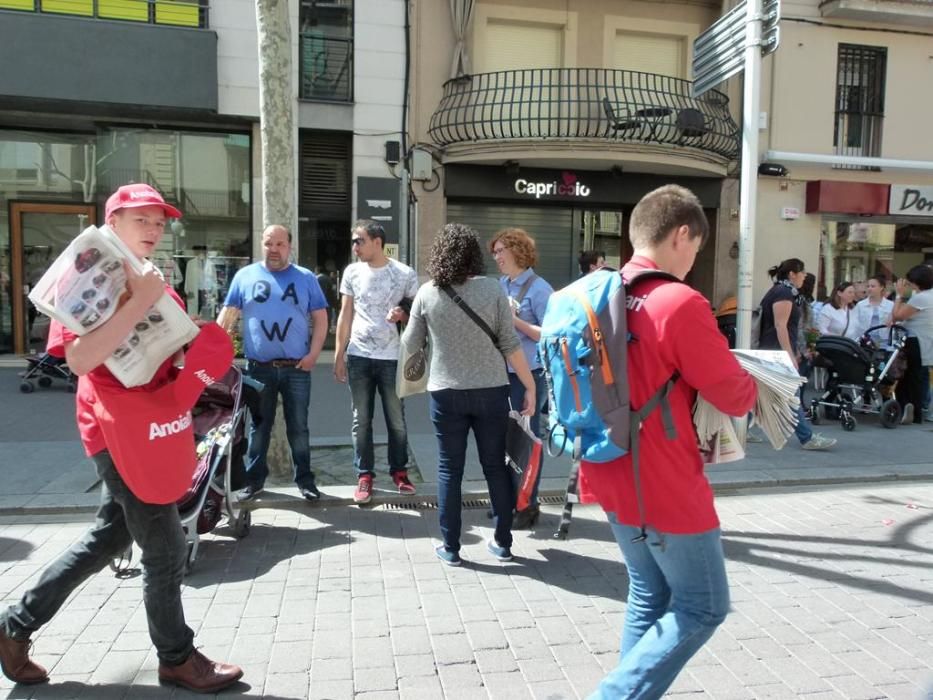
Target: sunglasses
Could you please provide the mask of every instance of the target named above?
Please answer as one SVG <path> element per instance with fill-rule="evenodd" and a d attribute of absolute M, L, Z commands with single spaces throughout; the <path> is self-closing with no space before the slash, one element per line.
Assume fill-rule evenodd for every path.
<path fill-rule="evenodd" d="M 355 237 L 351 239 L 351 245 L 354 246 L 361 246 L 366 243 L 366 239 L 361 237 Z"/>

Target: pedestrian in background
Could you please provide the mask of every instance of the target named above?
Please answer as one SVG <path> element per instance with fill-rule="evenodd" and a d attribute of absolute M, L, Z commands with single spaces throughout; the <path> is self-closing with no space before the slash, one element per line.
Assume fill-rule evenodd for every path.
<path fill-rule="evenodd" d="M 756 397 L 756 385 L 729 350 L 704 297 L 686 284 L 651 279 L 636 287 L 639 301 L 626 314 L 629 329 L 637 341 L 628 344 L 628 376 L 632 406 L 643 406 L 673 377 L 677 377 L 666 402 L 668 411 L 660 406 L 645 417 L 639 430 L 640 480 L 635 475 L 631 453 L 607 463 L 581 462 L 580 491 L 582 502 L 597 502 L 606 511 L 614 536 L 624 556 L 628 577 L 628 597 L 618 665 L 606 675 L 591 698 L 602 700 L 661 698 L 690 659 L 714 633 L 729 612 L 729 588 L 713 494 L 696 441 L 692 410 L 698 393 L 727 415 L 742 416 L 753 408 Z M 628 231 L 635 253 L 621 271 L 627 281 L 646 270 L 661 270 L 684 280 L 708 234 L 708 222 L 699 200 L 687 189 L 669 184 L 644 196 L 633 210 Z M 671 422 L 676 436 L 664 426 Z"/>
<path fill-rule="evenodd" d="M 885 298 L 886 279 L 881 275 L 871 277 L 866 284 L 867 296 L 855 304 L 855 331 L 856 337 L 861 337 L 869 328 L 889 324 L 895 303 Z M 887 333 L 882 329 L 872 332 L 872 340 L 879 344 L 887 341 Z"/>
<path fill-rule="evenodd" d="M 375 394 L 379 392 L 388 435 L 388 461 L 389 473 L 399 493 L 411 495 L 417 491 L 407 476 L 408 444 L 403 404 L 396 392 L 396 377 L 399 349 L 399 333 L 396 323 L 408 321 L 408 314 L 401 306 L 410 304 L 418 290 L 417 274 L 410 267 L 386 256 L 384 250 L 386 235 L 382 226 L 373 220 L 360 220 L 352 227 L 351 244 L 359 260 L 345 268 L 340 289 L 342 300 L 337 326 L 334 372 L 336 381 L 349 384 L 352 414 L 351 434 L 354 450 L 354 461 L 358 482 L 353 498 L 356 503 L 365 504 L 371 501 L 375 467 L 374 446 L 372 428 Z"/>
<path fill-rule="evenodd" d="M 504 359 L 509 361 L 525 388 L 522 415 L 532 415 L 537 404 L 535 384 L 514 328 L 514 318 L 509 302 L 497 281 L 483 276 L 484 258 L 477 234 L 466 225 L 450 222 L 435 237 L 427 267 L 431 280 L 421 286 L 414 300 L 402 342 L 410 348 L 421 348 L 429 338 L 431 346 L 431 362 L 427 388 L 430 394 L 430 410 L 438 441 L 438 508 L 443 544 L 436 548 L 436 556 L 449 566 L 461 565 L 461 491 L 468 435 L 472 430 L 479 458 L 489 491 L 495 526 L 495 536 L 487 542 L 487 550 L 499 561 L 511 560 L 512 535 L 511 530 L 515 494 L 504 456 L 509 406 L 509 382 Z M 491 331 L 492 339 L 453 297 L 465 303 Z"/>
<path fill-rule="evenodd" d="M 531 431 L 541 438 L 540 419 L 542 409 L 547 399 L 547 390 L 543 369 L 538 360 L 536 343 L 540 338 L 540 325 L 550 296 L 554 291 L 550 284 L 536 274 L 533 268 L 537 261 L 535 241 L 526 231 L 518 228 L 507 228 L 497 233 L 488 245 L 501 274 L 500 284 L 509 301 L 512 310 L 514 327 L 520 341 L 525 359 L 533 377 L 536 389 L 536 402 L 530 420 Z M 534 525 L 540 514 L 537 494 L 542 474 L 539 470 L 527 508 L 517 512 L 513 521 L 512 529 L 523 529 Z M 524 386 L 511 363 L 508 367 L 510 391 L 510 403 L 513 410 L 519 411 L 524 403 Z M 513 485 L 517 493 L 522 476 L 512 471 Z"/>
<path fill-rule="evenodd" d="M 252 500 L 262 492 L 268 474 L 267 455 L 276 413 L 278 397 L 282 398 L 287 437 L 291 454 L 294 480 L 302 497 L 308 500 L 317 500 L 320 495 L 310 463 L 310 438 L 308 425 L 311 389 L 311 371 L 317 362 L 328 332 L 327 303 L 315 275 L 309 270 L 291 263 L 292 233 L 282 225 L 270 225 L 262 233 L 263 260 L 240 269 L 233 278 L 218 322 L 232 334 L 242 313 L 244 348 L 247 375 L 263 385 L 260 401 L 260 422 L 250 421 L 246 470 L 246 487 L 239 492 L 239 500 Z"/>
<path fill-rule="evenodd" d="M 896 398 L 903 408 L 902 423 L 922 424 L 924 410 L 928 407 L 930 394 L 930 368 L 933 364 L 933 268 L 923 263 L 910 268 L 904 278 L 899 279 L 896 286 L 897 295 L 892 312 L 893 321 L 903 324 L 909 333 L 904 348 L 907 361 L 906 370 L 896 386 Z"/>
<path fill-rule="evenodd" d="M 821 335 L 845 336 L 851 338 L 857 337 L 856 332 L 857 328 L 852 307 L 855 297 L 855 287 L 850 281 L 843 281 L 836 285 L 831 294 L 827 303 L 822 307 L 816 324 Z"/>
<path fill-rule="evenodd" d="M 47 670 L 29 658 L 30 636 L 50 621 L 76 588 L 107 566 L 135 543 L 141 549 L 142 593 L 150 638 L 157 652 L 159 680 L 197 692 L 214 693 L 236 682 L 243 675 L 240 667 L 212 661 L 193 646 L 194 633 L 186 624 L 181 591 L 187 554 L 185 535 L 175 502 L 163 505 L 142 502 L 128 487 L 115 464 L 93 405 L 99 400 L 94 389 L 129 392 L 103 364 L 165 293 L 183 308 L 181 299 L 148 259 L 161 241 L 168 218 L 181 218 L 181 211 L 166 203 L 160 193 L 146 184 L 123 185 L 106 201 L 105 222 L 135 256 L 146 262 L 141 274 L 124 262 L 129 295 L 104 325 L 79 337 L 54 320 L 50 324 L 48 350 L 64 356 L 72 372 L 79 376 L 76 400 L 78 428 L 85 451 L 93 462 L 101 482 L 101 501 L 93 527 L 44 571 L 36 584 L 24 593 L 20 601 L 0 614 L 0 668 L 9 679 L 22 685 L 48 682 Z M 171 356 L 160 365 L 151 381 L 131 391 L 154 391 L 169 384 L 179 374 Z M 112 624 L 122 626 L 126 621 L 113 618 Z"/>

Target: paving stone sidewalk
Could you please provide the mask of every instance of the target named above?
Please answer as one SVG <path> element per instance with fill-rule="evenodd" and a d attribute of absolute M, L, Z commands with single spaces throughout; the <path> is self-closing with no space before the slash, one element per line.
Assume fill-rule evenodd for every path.
<path fill-rule="evenodd" d="M 554 541 L 557 510 L 549 507 L 536 532 L 516 532 L 515 563 L 499 564 L 484 551 L 491 527 L 482 510 L 465 510 L 464 567 L 447 569 L 432 556 L 437 536 L 437 511 L 312 507 L 256 510 L 250 535 L 238 541 L 222 528 L 207 536 L 184 591 L 187 616 L 205 653 L 244 665 L 244 681 L 223 697 L 403 699 L 460 698 L 583 698 L 616 663 L 627 582 L 620 556 L 602 514 L 593 508 L 577 508 L 570 541 Z M 771 491 L 719 498 L 734 610 L 712 641 L 692 661 L 671 690 L 671 697 L 729 699 L 786 698 L 929 699 L 933 678 L 933 482 L 800 491 Z M 35 639 L 34 656 L 51 669 L 53 683 L 35 688 L 15 687 L 0 679 L 0 698 L 180 698 L 192 695 L 156 685 L 157 662 L 148 638 L 138 578 L 119 579 L 107 570 L 91 578 Z M 88 520 L 0 518 L 0 601 L 13 601 L 50 561 L 84 531 Z"/>

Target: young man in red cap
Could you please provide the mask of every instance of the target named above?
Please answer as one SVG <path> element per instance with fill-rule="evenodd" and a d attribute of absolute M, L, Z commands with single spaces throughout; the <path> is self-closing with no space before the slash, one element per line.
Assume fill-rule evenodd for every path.
<path fill-rule="evenodd" d="M 96 388 L 121 391 L 122 385 L 103 365 L 166 290 L 181 305 L 180 300 L 150 261 L 140 274 L 124 263 L 130 297 L 103 326 L 79 337 L 52 320 L 47 349 L 62 351 L 72 371 L 80 377 L 76 401 L 78 426 L 86 452 L 92 459 L 102 483 L 102 499 L 93 528 L 44 571 L 37 584 L 25 593 L 20 601 L 0 614 L 0 665 L 5 676 L 20 684 L 42 683 L 48 680 L 47 670 L 29 658 L 30 635 L 50 620 L 76 588 L 135 542 L 142 551 L 143 595 L 150 635 L 159 657 L 159 679 L 198 692 L 215 692 L 239 680 L 243 671 L 235 666 L 211 661 L 193 647 L 193 632 L 186 624 L 180 596 L 187 552 L 184 533 L 175 503 L 160 505 L 143 502 L 132 492 L 118 472 L 95 413 Z M 142 183 L 119 188 L 107 201 L 105 218 L 108 225 L 136 256 L 145 261 L 159 244 L 168 218 L 181 218 L 181 212 L 167 203 L 156 190 Z M 154 391 L 173 381 L 178 371 L 169 357 L 148 384 L 132 391 Z"/>

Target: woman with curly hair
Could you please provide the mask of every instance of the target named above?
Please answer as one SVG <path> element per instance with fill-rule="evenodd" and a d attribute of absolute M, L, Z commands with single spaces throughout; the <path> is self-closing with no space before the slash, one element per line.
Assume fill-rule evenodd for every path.
<path fill-rule="evenodd" d="M 409 322 L 401 342 L 408 347 L 422 347 L 429 339 L 431 346 L 431 365 L 427 388 L 430 394 L 430 410 L 438 441 L 438 505 L 443 544 L 436 548 L 436 554 L 446 565 L 460 566 L 461 492 L 468 434 L 472 429 L 479 458 L 489 490 L 496 531 L 486 547 L 498 561 L 511 560 L 514 489 L 504 458 L 509 405 L 509 384 L 504 358 L 511 364 L 525 389 L 522 415 L 531 415 L 536 405 L 536 388 L 513 324 L 512 310 L 497 281 L 483 276 L 483 252 L 476 233 L 464 224 L 447 224 L 434 240 L 428 266 L 430 281 L 421 286 L 413 302 Z M 495 343 L 447 293 L 447 288 L 470 307 L 488 326 L 496 338 Z"/>
<path fill-rule="evenodd" d="M 522 350 L 535 382 L 537 401 L 530 422 L 531 431 L 540 437 L 540 414 L 547 396 L 543 370 L 537 358 L 536 344 L 540 337 L 540 326 L 548 300 L 554 289 L 543 279 L 536 275 L 533 268 L 537 261 L 535 241 L 527 232 L 519 228 L 508 228 L 498 232 L 489 244 L 489 250 L 492 254 L 502 275 L 500 285 L 510 301 L 515 329 L 521 342 Z M 540 514 L 537 495 L 541 474 L 539 470 L 527 508 L 517 512 L 513 521 L 513 529 L 523 529 L 534 525 Z M 515 410 L 523 404 L 524 388 L 513 367 L 509 365 L 510 404 Z M 520 476 L 512 472 L 513 484 L 517 492 Z"/>

